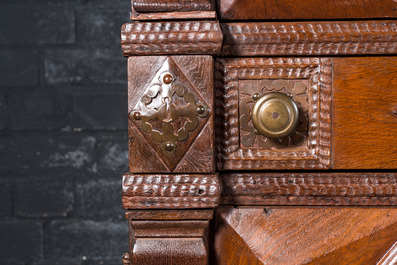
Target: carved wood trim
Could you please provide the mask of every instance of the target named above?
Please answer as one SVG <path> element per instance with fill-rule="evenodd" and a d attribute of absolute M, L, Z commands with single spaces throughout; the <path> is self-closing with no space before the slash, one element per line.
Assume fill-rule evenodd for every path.
<path fill-rule="evenodd" d="M 165 0 L 167 1 L 161 0 L 132 0 L 132 5 L 137 12 L 174 12 L 185 11 L 206 11 L 215 10 L 215 6 L 214 1 L 210 0 Z"/>
<path fill-rule="evenodd" d="M 397 25 L 395 21 L 389 20 L 381 21 L 340 21 L 318 22 L 268 22 L 238 23 L 226 23 L 221 25 L 224 36 L 224 43 L 221 56 L 274 56 L 297 55 L 328 55 L 383 54 L 395 54 L 397 51 Z"/>
<path fill-rule="evenodd" d="M 244 173 L 221 174 L 223 190 L 222 204 L 239 205 L 292 205 L 346 206 L 393 206 L 397 205 L 397 173 Z"/>
<path fill-rule="evenodd" d="M 163 264 L 178 265 L 182 264 L 201 265 L 207 265 L 208 261 L 208 239 L 209 221 L 213 216 L 213 209 L 209 210 L 140 210 L 128 211 L 126 215 L 129 222 L 130 236 L 130 252 L 124 256 L 131 264 L 137 264 L 152 265 Z"/>
<path fill-rule="evenodd" d="M 173 12 L 151 13 L 140 13 L 136 12 L 133 10 L 130 15 L 130 19 L 134 21 L 139 21 L 162 20 L 176 20 L 199 19 L 216 19 L 217 17 L 216 12 L 214 11 L 197 11 L 177 12 Z"/>
<path fill-rule="evenodd" d="M 125 209 L 182 209 L 205 208 L 213 208 L 219 205 L 221 190 L 220 183 L 217 175 L 149 175 L 127 174 L 123 176 L 122 204 Z"/>
<path fill-rule="evenodd" d="M 186 21 L 184 22 L 172 21 L 166 22 L 138 22 L 123 24 L 121 32 L 121 38 L 122 48 L 124 56 L 141 55 L 154 55 L 171 54 L 175 55 L 180 54 L 186 55 L 190 54 L 206 54 L 211 55 L 219 53 L 221 49 L 223 38 L 219 23 L 216 21 Z"/>
<path fill-rule="evenodd" d="M 331 90 L 332 74 L 331 59 L 327 58 L 244 58 L 240 59 L 218 59 L 215 66 L 216 134 L 216 142 L 218 157 L 218 170 L 284 169 L 324 169 L 330 167 L 331 110 Z M 239 91 L 239 80 L 297 80 L 308 80 L 309 115 L 308 136 L 305 146 L 282 149 L 268 149 L 255 147 L 249 148 L 242 148 L 240 142 Z"/>

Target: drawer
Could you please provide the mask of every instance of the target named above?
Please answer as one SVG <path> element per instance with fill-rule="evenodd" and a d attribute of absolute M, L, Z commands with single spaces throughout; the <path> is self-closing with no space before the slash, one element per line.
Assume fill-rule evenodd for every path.
<path fill-rule="evenodd" d="M 217 59 L 215 75 L 216 125 L 217 165 L 219 170 L 301 169 L 397 169 L 397 57 L 388 57 L 292 58 L 278 58 L 231 58 Z M 266 134 L 272 120 L 281 121 L 285 118 L 286 125 L 294 126 L 288 135 L 281 137 Z M 287 95 L 297 109 L 296 114 L 285 101 L 273 98 L 280 94 Z M 286 128 L 275 122 L 275 127 Z M 276 112 L 274 106 L 281 106 Z M 292 119 L 297 122 L 291 125 Z"/>

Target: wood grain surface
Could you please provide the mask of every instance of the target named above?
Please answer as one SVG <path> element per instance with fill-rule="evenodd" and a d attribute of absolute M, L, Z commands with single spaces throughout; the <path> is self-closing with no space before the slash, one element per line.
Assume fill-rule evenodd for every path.
<path fill-rule="evenodd" d="M 169 54 L 176 55 L 180 54 L 184 55 L 191 54 L 217 54 L 220 52 L 223 38 L 219 23 L 215 21 L 165 21 L 160 22 L 141 22 L 127 23 L 122 26 L 121 33 L 121 38 L 122 48 L 124 56 L 141 55 L 156 55 Z"/>
<path fill-rule="evenodd" d="M 227 23 L 221 25 L 224 36 L 224 43 L 222 49 L 222 56 L 260 56 L 313 55 L 340 55 L 373 54 L 395 54 L 397 51 L 397 25 L 395 21 L 391 20 L 371 20 L 369 21 L 325 21 L 291 22 L 261 22 Z"/>
<path fill-rule="evenodd" d="M 201 175 L 195 174 L 187 175 L 149 175 L 127 174 L 123 178 L 122 202 L 125 209 L 176 209 L 213 208 L 219 205 L 221 190 L 219 180 L 217 175 Z"/>
<path fill-rule="evenodd" d="M 326 206 L 336 206 L 340 205 L 359 206 L 397 206 L 397 173 L 391 173 L 294 173 L 286 173 L 232 173 L 220 175 L 223 189 L 221 203 L 231 205 L 286 205 L 303 206 L 307 205 Z"/>
<path fill-rule="evenodd" d="M 322 265 L 336 264 L 341 265 L 374 265 L 388 257 L 393 259 L 394 255 L 390 253 L 389 248 L 393 254 L 394 245 L 397 240 L 397 209 L 389 208 L 307 208 L 303 207 L 285 208 L 258 208 L 252 207 L 232 208 L 221 208 L 217 210 L 215 241 L 215 256 L 216 264 L 221 265 L 237 264 L 242 265 L 246 264 L 295 265 L 311 264 Z"/>
<path fill-rule="evenodd" d="M 202 238 L 138 238 L 134 246 L 131 260 L 131 264 L 138 265 L 191 265 L 208 265 L 208 259 L 207 246 Z"/>
<path fill-rule="evenodd" d="M 332 152 L 332 168 L 337 169 L 397 169 L 397 57 L 373 57 L 359 58 L 333 58 L 333 64 L 334 68 L 333 107 Z"/>
<path fill-rule="evenodd" d="M 261 0 L 217 0 L 219 12 L 221 19 L 232 20 L 273 20 L 277 19 L 286 20 L 302 20 L 321 19 L 325 20 L 330 19 L 335 19 L 386 18 L 388 17 L 393 18 L 397 18 L 397 5 L 396 1 L 390 0 L 358 0 L 356 1 L 348 0 Z"/>
<path fill-rule="evenodd" d="M 169 220 L 165 221 L 151 220 L 130 220 L 130 257 L 132 264 L 153 265 L 163 264 L 166 265 L 179 265 L 183 264 L 202 265 L 207 265 L 208 257 L 208 250 L 207 241 L 209 220 Z"/>

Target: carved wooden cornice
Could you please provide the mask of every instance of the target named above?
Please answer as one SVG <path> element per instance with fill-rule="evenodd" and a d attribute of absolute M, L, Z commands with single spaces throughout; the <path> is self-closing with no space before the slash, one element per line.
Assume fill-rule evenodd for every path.
<path fill-rule="evenodd" d="M 224 23 L 220 24 L 215 21 L 154 21 L 128 23 L 123 25 L 121 39 L 124 56 L 142 55 L 181 54 L 201 54 L 227 56 L 267 56 L 306 55 L 356 55 L 393 54 L 397 53 L 397 23 L 391 20 L 367 21 L 339 21 L 317 22 L 264 22 L 242 23 Z M 203 17 L 192 16 L 191 19 L 199 19 Z"/>
<path fill-rule="evenodd" d="M 222 24 L 222 29 L 224 36 L 224 42 L 221 56 L 255 56 L 308 55 L 345 55 L 368 54 L 394 54 L 397 50 L 397 25 L 395 21 L 387 20 L 381 21 L 339 21 L 317 22 L 264 22 L 242 23 L 228 23 Z"/>
<path fill-rule="evenodd" d="M 123 184 L 122 201 L 124 209 L 183 209 L 206 208 L 215 208 L 220 202 L 221 189 L 219 180 L 217 174 L 209 175 L 156 175 L 148 175 L 126 174 L 123 178 Z"/>
<path fill-rule="evenodd" d="M 124 56 L 141 55 L 153 55 L 170 54 L 179 55 L 196 54 L 211 55 L 218 54 L 221 49 L 223 38 L 219 23 L 215 21 L 188 21 L 184 22 L 172 21 L 166 22 L 137 22 L 124 24 L 122 28 L 121 38 L 122 48 Z"/>
<path fill-rule="evenodd" d="M 223 190 L 222 204 L 241 205 L 282 205 L 305 206 L 309 205 L 328 206 L 393 206 L 397 205 L 397 173 L 246 173 L 221 174 Z"/>

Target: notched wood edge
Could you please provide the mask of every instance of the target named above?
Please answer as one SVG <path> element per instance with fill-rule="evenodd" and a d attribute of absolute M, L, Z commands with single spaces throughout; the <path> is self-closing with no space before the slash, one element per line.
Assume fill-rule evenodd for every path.
<path fill-rule="evenodd" d="M 180 54 L 185 55 L 215 55 L 220 53 L 223 40 L 223 35 L 218 21 L 166 21 L 164 22 L 139 22 L 127 23 L 122 26 L 121 33 L 121 43 L 124 56 L 141 55 L 176 55 Z"/>
<path fill-rule="evenodd" d="M 230 174 L 220 174 L 223 190 L 221 204 L 230 205 L 257 205 L 322 206 L 397 206 L 397 173 L 230 173 Z"/>
<path fill-rule="evenodd" d="M 125 209 L 195 209 L 193 208 L 210 209 L 219 205 L 221 192 L 221 187 L 218 175 L 214 174 L 207 175 L 193 174 L 166 175 L 160 174 L 145 175 L 143 174 L 126 174 L 123 176 L 122 199 L 122 204 Z"/>
<path fill-rule="evenodd" d="M 213 0 L 197 0 L 191 1 L 169 0 L 165 1 L 151 0 L 132 0 L 131 3 L 134 10 L 144 13 L 149 12 L 170 12 L 193 11 L 215 11 L 215 4 Z"/>
<path fill-rule="evenodd" d="M 239 23 L 222 23 L 221 25 L 224 36 L 224 44 L 222 48 L 221 56 L 277 56 L 296 55 L 300 56 L 311 55 L 351 55 L 394 54 L 397 52 L 397 25 L 395 21 L 391 20 L 371 20 L 369 21 L 335 21 L 313 22 L 261 22 Z"/>

